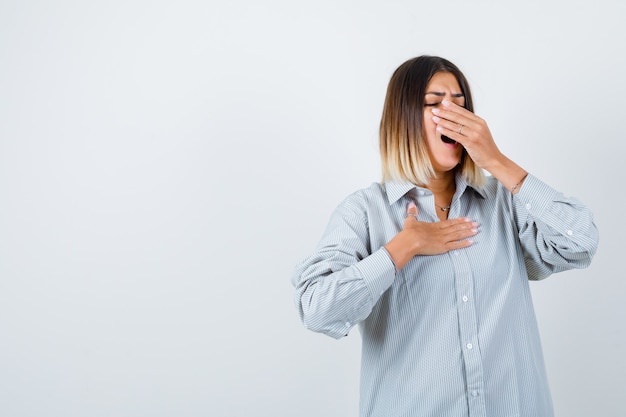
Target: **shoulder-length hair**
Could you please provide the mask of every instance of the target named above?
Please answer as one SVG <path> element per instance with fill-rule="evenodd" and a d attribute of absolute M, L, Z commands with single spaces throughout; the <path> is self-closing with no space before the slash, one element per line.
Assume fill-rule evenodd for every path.
<path fill-rule="evenodd" d="M 426 89 L 429 82 L 434 75 L 441 72 L 451 73 L 457 80 L 465 99 L 465 108 L 473 113 L 473 102 L 468 82 L 457 66 L 444 58 L 433 56 L 420 56 L 407 61 L 397 68 L 389 82 L 380 125 L 380 148 L 383 176 L 383 182 L 394 181 L 407 181 L 417 185 L 428 185 L 431 178 L 436 176 L 430 160 L 423 135 L 423 117 Z M 463 155 L 459 164 L 456 168 L 470 185 L 481 186 L 486 178 L 483 172 L 463 150 Z"/>

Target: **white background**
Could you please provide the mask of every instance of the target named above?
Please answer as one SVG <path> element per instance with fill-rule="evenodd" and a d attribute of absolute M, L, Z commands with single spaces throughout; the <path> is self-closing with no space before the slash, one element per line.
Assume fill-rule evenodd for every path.
<path fill-rule="evenodd" d="M 476 112 L 487 120 L 502 152 L 563 193 L 581 198 L 594 211 L 601 234 L 600 248 L 590 269 L 563 273 L 532 285 L 557 416 L 626 416 L 626 361 L 624 245 L 625 76 L 626 3 L 620 0 L 519 2 L 411 1 L 181 1 L 117 0 L 65 1 L 1 0 L 0 5 L 0 416 L 33 416 L 357 416 L 360 337 L 357 330 L 341 342 L 305 330 L 298 321 L 289 280 L 295 264 L 312 251 L 333 209 L 346 195 L 379 179 L 377 129 L 387 83 L 393 70 L 405 60 L 421 54 L 436 54 L 452 60 L 465 72 L 475 93 Z"/>

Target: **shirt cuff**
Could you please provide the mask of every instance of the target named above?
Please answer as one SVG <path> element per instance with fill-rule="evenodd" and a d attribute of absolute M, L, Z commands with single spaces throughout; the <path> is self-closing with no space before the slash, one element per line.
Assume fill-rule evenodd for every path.
<path fill-rule="evenodd" d="M 369 289 L 374 300 L 378 300 L 382 295 L 392 284 L 395 279 L 396 272 L 396 268 L 389 254 L 385 248 L 381 247 L 380 249 L 358 263 L 356 266 L 364 282 Z"/>
<path fill-rule="evenodd" d="M 531 174 L 528 174 L 521 187 L 518 193 L 513 196 L 516 213 L 521 214 L 524 220 L 529 216 L 536 217 L 541 217 L 544 212 L 554 200 L 559 193 L 555 190 Z"/>

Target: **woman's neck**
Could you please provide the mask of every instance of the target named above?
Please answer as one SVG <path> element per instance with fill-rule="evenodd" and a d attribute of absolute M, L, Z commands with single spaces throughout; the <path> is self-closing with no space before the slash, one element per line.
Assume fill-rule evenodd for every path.
<path fill-rule="evenodd" d="M 456 190 L 455 175 L 454 171 L 441 174 L 436 178 L 431 178 L 427 188 L 433 193 L 436 215 L 442 222 L 448 218 L 450 208 L 451 208 L 452 199 Z"/>
<path fill-rule="evenodd" d="M 435 178 L 431 178 L 429 183 L 426 188 L 427 188 L 436 195 L 453 195 L 456 189 L 455 176 L 455 171 L 450 171 L 439 175 Z"/>

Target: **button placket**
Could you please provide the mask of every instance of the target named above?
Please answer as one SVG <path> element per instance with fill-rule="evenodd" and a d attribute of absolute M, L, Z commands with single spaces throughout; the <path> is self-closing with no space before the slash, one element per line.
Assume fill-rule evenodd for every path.
<path fill-rule="evenodd" d="M 476 314 L 472 297 L 472 293 L 474 285 L 474 279 L 469 259 L 466 252 L 458 250 L 450 254 L 454 268 L 455 276 L 455 285 L 456 289 L 459 326 L 461 341 L 460 339 L 466 379 L 467 394 L 477 408 L 482 408 L 482 402 L 478 395 L 480 391 L 478 388 L 484 386 L 483 375 L 483 371 L 477 332 L 478 326 Z"/>

